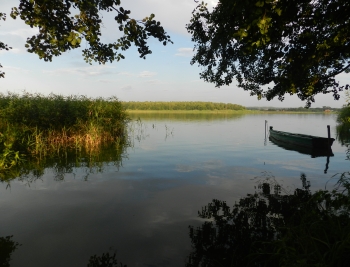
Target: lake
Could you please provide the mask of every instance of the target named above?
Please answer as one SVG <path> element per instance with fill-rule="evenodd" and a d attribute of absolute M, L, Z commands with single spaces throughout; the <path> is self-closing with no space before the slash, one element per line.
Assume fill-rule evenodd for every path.
<path fill-rule="evenodd" d="M 300 174 L 305 172 L 313 190 L 323 188 L 333 175 L 350 170 L 350 164 L 346 159 L 346 148 L 336 140 L 332 147 L 334 156 L 330 157 L 326 174 L 327 157 L 315 157 L 282 148 L 265 139 L 265 120 L 277 130 L 327 137 L 327 125 L 331 125 L 331 135 L 335 138 L 335 115 L 327 114 L 263 114 L 241 115 L 205 114 L 141 114 L 141 121 L 134 121 L 130 126 L 130 146 L 123 152 L 121 161 L 105 161 L 97 167 L 81 166 L 70 167 L 58 173 L 56 168 L 46 168 L 42 174 L 35 177 L 28 175 L 0 184 L 0 237 L 13 235 L 13 240 L 22 245 L 12 254 L 11 267 L 26 266 L 87 266 L 90 256 L 116 252 L 118 260 L 129 267 L 138 266 L 185 266 L 187 257 L 191 249 L 188 225 L 200 225 L 203 221 L 197 217 L 199 210 L 213 199 L 225 200 L 230 204 L 249 193 L 253 193 L 258 182 L 267 177 L 274 178 L 288 191 L 300 186 Z M 334 179 L 327 184 L 331 189 Z"/>

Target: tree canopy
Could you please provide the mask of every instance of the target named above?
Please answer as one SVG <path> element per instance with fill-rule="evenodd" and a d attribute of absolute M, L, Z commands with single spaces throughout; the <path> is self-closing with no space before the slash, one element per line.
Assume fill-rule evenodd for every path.
<path fill-rule="evenodd" d="M 231 84 L 233 80 L 237 80 L 238 86 L 258 97 L 270 100 L 276 97 L 283 102 L 286 94 L 296 94 L 301 100 L 305 100 L 308 108 L 314 100 L 314 95 L 332 93 L 335 100 L 339 99 L 339 91 L 349 88 L 349 84 L 342 85 L 337 81 L 335 76 L 343 72 L 349 72 L 350 64 L 350 2 L 346 0 L 302 0 L 298 1 L 286 0 L 220 0 L 217 6 L 211 11 L 204 2 L 200 3 L 193 12 L 192 17 L 187 29 L 195 43 L 195 54 L 190 64 L 198 64 L 205 69 L 199 74 L 205 81 L 213 83 L 218 87 Z"/>
<path fill-rule="evenodd" d="M 93 61 L 103 64 L 107 62 L 119 61 L 120 59 L 124 59 L 124 55 L 120 52 L 129 49 L 133 43 L 137 48 L 141 58 L 145 59 L 146 55 L 153 53 L 147 44 L 148 37 L 153 37 L 157 39 L 165 45 L 172 42 L 169 35 L 168 36 L 159 21 L 154 20 L 155 15 L 153 14 L 140 20 L 130 17 L 130 11 L 120 7 L 121 1 L 115 0 L 19 0 L 19 7 L 12 7 L 11 17 L 15 19 L 18 17 L 31 27 L 38 27 L 39 33 L 28 38 L 25 46 L 30 53 L 36 53 L 40 59 L 47 61 L 52 61 L 53 56 L 58 56 L 67 51 L 73 49 L 80 47 L 82 40 L 86 40 L 86 48 L 82 51 L 85 61 L 91 64 Z M 112 12 L 116 13 L 115 20 L 117 24 L 116 28 L 124 34 L 116 42 L 110 43 L 103 43 L 101 40 L 101 34 L 102 16 L 101 11 Z M 11 49 L 5 44 L 0 41 L 0 50 L 5 49 Z M 0 19 L 6 20 L 6 13 L 0 13 Z M 4 77 L 4 73 L 0 71 L 0 77 Z"/>

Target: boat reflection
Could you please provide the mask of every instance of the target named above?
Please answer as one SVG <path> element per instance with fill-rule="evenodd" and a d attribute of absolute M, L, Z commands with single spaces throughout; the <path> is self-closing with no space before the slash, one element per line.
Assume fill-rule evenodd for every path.
<path fill-rule="evenodd" d="M 328 170 L 330 161 L 330 157 L 333 157 L 334 155 L 330 146 L 328 149 L 317 149 L 309 147 L 298 146 L 280 141 L 269 136 L 269 140 L 274 144 L 286 150 L 295 151 L 302 154 L 309 155 L 313 158 L 322 157 L 327 157 L 325 167 L 324 173 L 326 174 Z"/>
<path fill-rule="evenodd" d="M 269 137 L 269 140 L 274 144 L 286 150 L 289 150 L 298 152 L 302 154 L 309 155 L 313 158 L 320 157 L 333 157 L 334 155 L 331 148 L 325 149 L 318 149 L 300 146 L 298 146 L 288 143 L 280 141 L 271 137 Z"/>

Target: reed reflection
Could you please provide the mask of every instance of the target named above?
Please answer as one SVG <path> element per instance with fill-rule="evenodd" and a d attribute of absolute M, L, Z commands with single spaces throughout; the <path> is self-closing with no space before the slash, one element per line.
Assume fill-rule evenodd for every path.
<path fill-rule="evenodd" d="M 87 180 L 89 175 L 93 173 L 102 173 L 107 166 L 112 166 L 118 170 L 122 165 L 122 159 L 128 156 L 126 150 L 129 145 L 128 140 L 118 144 L 114 143 L 102 146 L 94 150 L 87 150 L 83 148 L 79 150 L 71 149 L 63 149 L 56 153 L 54 153 L 41 160 L 35 158 L 31 159 L 29 158 L 19 165 L 8 170 L 0 172 L 0 181 L 9 183 L 12 180 L 18 178 L 18 180 L 30 183 L 44 176 L 46 169 L 50 169 L 54 174 L 54 180 L 59 181 L 64 180 L 65 175 L 73 173 L 79 168 L 85 174 L 84 179 Z"/>
<path fill-rule="evenodd" d="M 13 236 L 7 236 L 5 237 L 0 237 L 0 266 L 3 267 L 10 267 L 11 265 L 10 263 L 12 259 L 12 254 L 22 245 L 17 242 L 13 240 Z M 89 260 L 88 261 L 87 267 L 127 267 L 127 265 L 123 265 L 122 263 L 117 260 L 116 253 L 112 253 L 106 252 L 107 253 L 102 253 L 102 255 L 96 255 L 90 256 Z"/>

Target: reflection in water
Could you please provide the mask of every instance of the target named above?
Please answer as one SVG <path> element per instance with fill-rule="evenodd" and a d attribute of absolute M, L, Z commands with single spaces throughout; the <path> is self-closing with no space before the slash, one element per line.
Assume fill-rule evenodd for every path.
<path fill-rule="evenodd" d="M 22 246 L 17 242 L 13 241 L 12 238 L 14 236 L 8 236 L 4 237 L 0 237 L 0 266 L 3 267 L 8 267 L 10 266 L 11 256 L 14 251 L 20 246 Z"/>
<path fill-rule="evenodd" d="M 90 257 L 87 267 L 127 267 L 127 265 L 123 265 L 122 263 L 118 263 L 117 259 L 116 258 L 116 253 L 110 255 L 107 251 L 107 253 L 103 253 L 102 256 L 99 256 L 95 255 Z"/>
<path fill-rule="evenodd" d="M 302 154 L 309 155 L 313 158 L 320 157 L 326 157 L 327 159 L 326 161 L 324 173 L 326 174 L 328 170 L 330 161 L 330 157 L 333 157 L 334 155 L 331 148 L 323 150 L 317 150 L 313 148 L 306 147 L 293 145 L 292 144 L 280 141 L 274 138 L 269 137 L 269 140 L 276 145 L 286 150 L 294 151 L 298 152 Z"/>
<path fill-rule="evenodd" d="M 112 257 L 114 252 L 106 249 L 110 247 L 118 248 L 117 258 L 130 266 L 183 266 L 192 246 L 188 237 L 188 225 L 198 225 L 202 223 L 197 217 L 197 210 L 211 199 L 225 199 L 229 204 L 247 193 L 251 185 L 251 179 L 263 170 L 272 171 L 282 179 L 286 186 L 292 184 L 301 171 L 307 172 L 314 188 L 324 185 L 323 180 L 344 169 L 344 158 L 343 149 L 337 143 L 333 148 L 334 155 L 328 176 L 319 173 L 324 166 L 323 158 L 312 159 L 280 148 L 274 145 L 262 146 L 264 115 L 244 116 L 230 119 L 191 121 L 177 121 L 156 119 L 152 121 L 135 122 L 135 128 L 132 134 L 130 146 L 119 152 L 113 147 L 106 147 L 106 153 L 96 154 L 83 152 L 66 156 L 63 152 L 57 162 L 46 163 L 52 168 L 40 168 L 40 163 L 34 162 L 29 177 L 22 176 L 24 182 L 36 180 L 30 187 L 15 181 L 11 182 L 11 190 L 5 190 L 7 183 L 2 183 L 0 198 L 0 230 L 2 236 L 12 234 L 24 245 L 12 254 L 14 267 L 26 266 L 27 261 L 36 266 L 86 266 L 91 255 L 103 256 L 102 252 L 110 251 L 108 257 Z M 270 122 L 275 118 L 274 124 L 286 123 L 291 126 L 320 124 L 321 116 L 308 115 L 304 118 L 289 116 L 269 116 Z M 80 180 L 80 176 L 86 174 L 87 183 Z M 53 182 L 52 178 L 60 181 L 64 178 L 64 182 Z M 117 174 L 117 166 L 122 166 Z M 110 159 L 116 161 L 108 164 Z"/>
<path fill-rule="evenodd" d="M 249 194 L 234 205 L 232 209 L 224 201 L 214 200 L 199 212 L 199 217 L 206 220 L 203 225 L 197 228 L 190 226 L 190 233 L 193 249 L 189 256 L 187 266 L 189 267 L 202 266 L 300 266 L 301 262 L 303 266 L 347 266 L 350 259 L 349 253 L 350 235 L 350 180 L 341 178 L 338 183 L 338 191 L 321 190 L 314 193 L 310 191 L 310 183 L 306 181 L 306 176 L 301 174 L 302 188 L 296 189 L 291 193 L 281 194 L 282 188 L 276 183 L 274 179 L 266 180 L 259 185 L 259 191 L 254 194 Z"/>
<path fill-rule="evenodd" d="M 269 137 L 269 140 L 273 143 L 282 148 L 286 150 L 289 150 L 298 152 L 302 154 L 310 155 L 312 158 L 321 157 L 333 157 L 334 155 L 331 148 L 323 149 L 322 150 L 309 147 L 299 146 L 281 141 L 271 137 Z"/>
<path fill-rule="evenodd" d="M 72 173 L 79 168 L 81 172 L 85 173 L 84 180 L 88 179 L 89 174 L 103 172 L 105 167 L 112 165 L 118 169 L 122 164 L 122 159 L 126 157 L 126 149 L 128 146 L 128 142 L 119 143 L 107 144 L 101 147 L 97 150 L 87 150 L 83 149 L 79 150 L 75 150 L 67 149 L 51 155 L 43 160 L 33 159 L 29 159 L 19 166 L 11 168 L 5 172 L 0 172 L 0 181 L 9 181 L 16 178 L 21 181 L 29 183 L 41 178 L 45 173 L 45 169 L 50 168 L 54 175 L 54 179 L 58 181 L 64 180 L 65 174 Z"/>
<path fill-rule="evenodd" d="M 21 244 L 12 240 L 12 236 L 8 236 L 4 237 L 0 237 L 0 266 L 3 267 L 11 267 L 10 263 L 12 254 Z M 127 265 L 123 265 L 122 263 L 119 263 L 116 257 L 116 253 L 111 254 L 110 255 L 109 252 L 105 253 L 104 253 L 100 256 L 95 255 L 91 256 L 88 262 L 87 267 L 127 267 Z"/>

